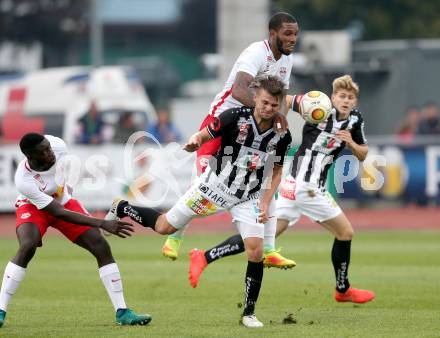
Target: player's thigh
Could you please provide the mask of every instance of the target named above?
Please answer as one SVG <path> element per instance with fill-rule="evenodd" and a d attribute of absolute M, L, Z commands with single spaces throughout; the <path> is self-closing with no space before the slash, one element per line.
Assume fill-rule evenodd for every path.
<path fill-rule="evenodd" d="M 165 215 L 166 220 L 173 228 L 180 229 L 190 222 L 191 220 L 195 218 L 208 216 L 224 210 L 205 197 L 199 189 L 199 185 L 196 181 L 190 188 Z"/>
<path fill-rule="evenodd" d="M 28 243 L 31 241 L 36 241 L 38 246 L 42 246 L 42 238 L 46 232 L 52 217 L 48 214 L 38 209 L 35 205 L 29 203 L 18 205 L 16 212 L 16 231 L 18 239 L 20 244 Z"/>
<path fill-rule="evenodd" d="M 303 214 L 316 221 L 321 223 L 324 221 L 334 218 L 343 212 L 330 194 L 326 191 L 322 192 L 318 190 L 309 190 L 301 189 L 296 191 L 296 205 L 299 210 Z"/>
<path fill-rule="evenodd" d="M 333 218 L 321 222 L 319 223 L 333 234 L 340 240 L 351 240 L 354 232 L 351 223 L 343 212 Z"/>
<path fill-rule="evenodd" d="M 284 220 L 288 222 L 286 226 L 291 226 L 298 222 L 301 216 L 301 211 L 297 208 L 296 204 L 295 199 L 287 198 L 283 196 L 279 195 L 276 201 L 276 205 L 275 214 L 278 220 Z"/>
<path fill-rule="evenodd" d="M 236 225 L 239 232 L 243 240 L 247 238 L 254 237 L 264 239 L 265 232 L 265 228 L 264 224 L 258 222 L 258 216 L 260 212 L 258 205 L 258 199 L 246 201 L 235 206 L 230 210 L 233 220 Z M 270 217 L 270 211 L 269 214 Z"/>

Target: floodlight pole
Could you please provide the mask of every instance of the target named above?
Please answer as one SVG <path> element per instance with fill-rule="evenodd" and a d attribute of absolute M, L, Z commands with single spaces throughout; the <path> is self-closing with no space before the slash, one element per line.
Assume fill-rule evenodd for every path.
<path fill-rule="evenodd" d="M 89 27 L 90 25 L 89 34 L 89 39 L 91 55 L 91 62 L 94 67 L 100 67 L 103 63 L 103 34 L 102 23 L 99 16 L 98 11 L 98 0 L 90 0 L 90 16 Z"/>

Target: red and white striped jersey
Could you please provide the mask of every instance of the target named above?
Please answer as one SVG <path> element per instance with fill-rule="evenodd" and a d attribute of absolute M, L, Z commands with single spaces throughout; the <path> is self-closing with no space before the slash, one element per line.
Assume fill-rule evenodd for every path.
<path fill-rule="evenodd" d="M 289 88 L 290 76 L 293 62 L 292 55 L 286 55 L 282 54 L 280 59 L 276 61 L 267 40 L 254 42 L 243 51 L 237 59 L 221 92 L 218 93 L 211 104 L 210 110 L 209 114 L 216 117 L 224 111 L 228 109 L 244 106 L 241 102 L 233 98 L 231 94 L 234 81 L 238 72 L 245 72 L 251 75 L 255 78 L 272 75 L 277 76 L 284 82 L 286 90 Z"/>

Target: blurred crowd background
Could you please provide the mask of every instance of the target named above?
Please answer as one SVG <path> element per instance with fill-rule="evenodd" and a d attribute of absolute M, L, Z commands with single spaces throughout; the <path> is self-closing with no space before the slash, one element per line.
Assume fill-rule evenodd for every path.
<path fill-rule="evenodd" d="M 440 163 L 440 123 L 439 119 L 440 89 L 440 4 L 437 0 L 353 1 L 331 0 L 89 0 L 0 0 L 0 145 L 3 154 L 0 158 L 0 191 L 13 187 L 12 175 L 16 160 L 9 152 L 17 151 L 14 146 L 23 134 L 30 131 L 42 132 L 62 137 L 68 144 L 99 147 L 124 144 L 133 132 L 141 130 L 148 132 L 160 143 L 182 142 L 197 129 L 208 111 L 210 102 L 221 88 L 231 66 L 242 50 L 251 43 L 267 38 L 267 23 L 270 16 L 277 11 L 287 11 L 297 18 L 300 28 L 299 42 L 296 49 L 290 90 L 292 94 L 318 89 L 330 94 L 332 79 L 343 74 L 351 74 L 360 87 L 359 107 L 366 121 L 366 132 L 372 154 L 386 158 L 386 165 L 376 164 L 378 171 L 367 170 L 371 163 L 359 169 L 358 178 L 348 183 L 340 198 L 363 205 L 389 204 L 435 206 L 439 205 Z M 289 120 L 296 145 L 301 141 L 302 119 L 290 115 Z M 361 178 L 378 179 L 384 177 L 384 184 L 377 190 L 369 191 L 362 188 Z M 5 206 L 10 197 L 0 199 Z"/>

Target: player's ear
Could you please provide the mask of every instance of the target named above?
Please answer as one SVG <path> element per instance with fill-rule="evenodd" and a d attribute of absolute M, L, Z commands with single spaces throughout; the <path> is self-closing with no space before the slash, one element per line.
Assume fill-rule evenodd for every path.
<path fill-rule="evenodd" d="M 277 34 L 276 30 L 272 29 L 270 30 L 269 31 L 269 37 L 271 41 L 275 40 L 276 34 Z"/>
<path fill-rule="evenodd" d="M 253 99 L 256 104 L 257 98 L 257 94 L 258 90 L 255 90 L 253 94 Z"/>

